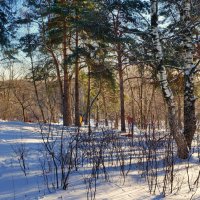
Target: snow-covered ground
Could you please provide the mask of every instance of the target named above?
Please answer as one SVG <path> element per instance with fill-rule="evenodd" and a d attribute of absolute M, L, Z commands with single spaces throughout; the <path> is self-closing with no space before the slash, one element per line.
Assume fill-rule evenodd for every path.
<path fill-rule="evenodd" d="M 88 154 L 83 156 L 84 160 L 78 160 L 78 169 L 72 168 L 70 173 L 66 190 L 62 190 L 59 182 L 59 189 L 56 189 L 55 180 L 55 169 L 52 170 L 52 163 L 50 160 L 46 163 L 45 159 L 50 159 L 52 154 L 60 150 L 60 139 L 63 131 L 60 131 L 61 127 L 57 125 L 53 128 L 54 132 L 47 136 L 45 132 L 48 131 L 48 127 L 43 127 L 43 136 L 39 125 L 30 123 L 0 121 L 0 200 L 32 200 L 36 199 L 53 200 L 57 200 L 61 199 L 68 200 L 79 200 L 91 199 L 95 196 L 98 200 L 157 200 L 161 199 L 178 200 L 200 199 L 200 190 L 198 187 L 200 172 L 199 162 L 197 152 L 197 145 L 194 149 L 194 153 L 189 161 L 176 162 L 173 166 L 166 165 L 166 170 L 173 174 L 173 180 L 169 179 L 170 175 L 163 172 L 163 167 L 156 166 L 156 171 L 153 166 L 148 166 L 148 177 L 145 170 L 147 166 L 142 170 L 140 164 L 144 164 L 138 150 L 142 145 L 143 151 L 148 151 L 149 143 L 145 143 L 143 139 L 146 135 L 139 135 L 138 128 L 134 140 L 124 136 L 116 135 L 119 139 L 121 147 L 116 147 L 112 155 L 125 156 L 117 161 L 115 159 L 111 161 L 110 154 L 111 149 L 104 149 L 99 147 L 106 142 L 106 148 L 110 145 L 115 146 L 115 142 L 118 143 L 115 136 L 109 137 L 109 145 L 100 132 L 94 136 L 95 142 L 88 146 L 88 137 L 86 132 L 84 137 L 80 136 L 82 143 L 78 148 L 83 149 L 88 147 L 88 151 L 79 151 Z M 94 154 L 90 155 L 91 150 L 98 152 L 98 156 L 101 155 L 99 151 L 105 151 L 104 158 L 99 159 L 100 164 L 98 169 L 96 168 L 95 176 L 99 173 L 98 179 L 94 179 L 94 173 L 90 173 L 94 166 L 93 160 L 95 159 Z M 66 139 L 66 143 L 74 144 L 74 139 L 69 139 L 78 133 L 74 133 L 75 129 L 72 128 L 64 132 Z M 163 180 L 166 180 L 167 187 L 172 182 L 172 194 L 166 192 L 166 197 L 163 197 Z M 122 154 L 127 151 L 128 156 L 130 152 L 126 148 L 131 149 L 131 144 L 136 147 L 131 151 L 135 154 L 132 161 L 126 160 L 126 154 Z M 154 149 L 158 155 L 156 162 L 152 161 L 149 165 L 157 163 L 162 156 L 163 152 Z M 49 153 L 44 151 L 45 147 L 44 143 L 50 147 L 53 152 Z M 150 187 L 149 181 L 152 181 L 156 187 L 155 194 L 153 194 L 154 188 Z M 69 151 L 65 150 L 65 156 L 69 155 Z M 115 132 L 103 133 L 106 134 L 115 134 Z M 156 172 L 158 178 L 153 178 Z M 123 165 L 116 162 L 124 162 Z M 152 194 L 150 194 L 149 190 L 152 190 Z M 59 171 L 59 178 L 61 176 Z"/>

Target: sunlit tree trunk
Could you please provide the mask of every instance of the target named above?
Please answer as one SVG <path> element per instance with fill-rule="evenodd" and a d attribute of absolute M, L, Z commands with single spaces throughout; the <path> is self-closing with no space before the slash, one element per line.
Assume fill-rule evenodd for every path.
<path fill-rule="evenodd" d="M 117 111 L 115 114 L 115 121 L 114 125 L 115 129 L 118 129 L 119 123 L 118 121 L 119 117 Z"/>
<path fill-rule="evenodd" d="M 72 123 L 72 119 L 71 114 L 72 116 L 71 109 L 71 97 L 70 92 L 71 82 L 65 69 L 64 71 L 64 85 L 63 102 L 63 125 L 66 126 L 70 126 Z"/>
<path fill-rule="evenodd" d="M 104 109 L 104 116 L 105 122 L 105 126 L 108 126 L 108 118 L 107 105 L 105 96 L 104 92 L 102 92 L 102 96 Z"/>
<path fill-rule="evenodd" d="M 156 56 L 156 63 L 158 80 L 159 80 L 163 95 L 168 107 L 168 115 L 170 130 L 171 133 L 176 142 L 177 146 L 178 153 L 178 157 L 184 159 L 188 158 L 188 150 L 186 141 L 184 136 L 178 127 L 178 123 L 176 111 L 176 108 L 173 94 L 169 85 L 167 78 L 167 73 L 165 68 L 163 64 L 163 52 L 162 47 L 159 36 L 158 25 L 158 1 L 156 0 L 151 0 L 151 24 L 152 32 L 151 32 L 153 40 L 155 56 Z"/>
<path fill-rule="evenodd" d="M 182 116 L 182 109 L 181 100 L 181 96 L 179 93 L 177 96 L 178 102 L 177 106 L 178 104 L 178 119 L 179 129 L 182 129 L 182 118 L 181 120 Z"/>
<path fill-rule="evenodd" d="M 120 91 L 120 106 L 121 122 L 121 131 L 126 131 L 125 122 L 125 114 L 124 99 L 124 88 L 123 73 L 122 58 L 121 50 L 122 52 L 121 46 L 122 45 L 118 44 L 117 50 L 118 66 L 119 79 Z"/>
<path fill-rule="evenodd" d="M 144 112 L 144 106 L 143 99 L 145 99 L 145 95 L 143 95 L 144 91 L 144 85 L 145 87 L 144 80 L 144 67 L 143 65 L 139 65 L 138 71 L 141 78 L 141 81 L 138 82 L 140 82 L 139 85 L 140 83 L 139 88 L 139 97 L 140 101 L 139 99 L 140 109 L 140 128 L 145 129 L 145 125 Z"/>
<path fill-rule="evenodd" d="M 120 101 L 120 113 L 121 127 L 121 131 L 125 132 L 126 131 L 125 120 L 125 114 L 124 91 L 124 74 L 122 58 L 123 58 L 123 48 L 121 43 L 119 42 L 117 42 L 116 45 L 115 50 L 117 54 L 117 66 L 116 66 L 118 71 L 119 79 L 119 89 L 120 95 L 119 93 Z M 119 9 L 113 19 L 113 23 L 115 35 L 117 38 L 121 38 L 122 37 L 122 33 L 119 26 L 120 26 L 120 14 Z"/>
<path fill-rule="evenodd" d="M 130 101 L 131 105 L 131 116 L 135 121 L 135 110 L 134 97 L 134 89 L 132 85 L 130 80 L 128 78 L 128 82 L 131 94 L 131 103 Z"/>
<path fill-rule="evenodd" d="M 85 125 L 88 125 L 88 123 L 90 116 L 90 100 L 91 86 L 91 79 L 90 70 L 90 66 L 88 66 L 88 76 L 87 91 L 87 103 L 86 107 L 85 120 Z"/>
<path fill-rule="evenodd" d="M 97 98 L 96 111 L 96 127 L 100 126 L 99 125 L 99 105 L 98 100 Z"/>
<path fill-rule="evenodd" d="M 64 20 L 63 25 L 63 56 L 64 80 L 64 85 L 63 90 L 64 88 L 63 95 L 63 125 L 66 126 L 70 126 L 72 123 L 71 103 L 70 86 L 71 88 L 71 80 L 69 76 L 68 67 L 66 63 L 67 55 L 67 39 L 66 34 L 67 30 L 66 23 Z"/>
<path fill-rule="evenodd" d="M 193 51 L 192 36 L 192 32 L 190 27 L 191 23 L 191 1 L 189 0 L 184 0 L 183 3 L 183 8 L 182 21 L 184 25 L 183 33 L 184 57 L 183 55 L 184 61 L 184 133 L 187 143 L 188 147 L 191 148 L 191 144 L 196 130 L 196 125 L 195 106 L 194 85 L 194 80 L 193 82 L 195 67 L 193 63 Z"/>
<path fill-rule="evenodd" d="M 75 63 L 75 126 L 80 126 L 80 122 L 79 117 L 80 117 L 79 102 L 79 60 L 77 55 Z M 76 31 L 76 48 L 78 48 L 78 31 Z"/>

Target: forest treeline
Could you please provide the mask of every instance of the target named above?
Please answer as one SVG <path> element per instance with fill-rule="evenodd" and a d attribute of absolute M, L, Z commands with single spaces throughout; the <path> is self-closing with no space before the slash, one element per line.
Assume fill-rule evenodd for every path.
<path fill-rule="evenodd" d="M 90 124 L 90 119 L 95 119 L 96 125 L 104 119 L 106 126 L 110 120 L 116 129 L 119 124 L 122 132 L 126 131 L 126 117 L 130 115 L 139 128 L 144 129 L 153 124 L 161 128 L 169 126 L 170 132 L 177 144 L 179 158 L 188 158 L 193 138 L 197 126 L 198 108 L 195 103 L 198 96 L 200 47 L 199 39 L 200 7 L 198 0 L 95 0 L 31 0 L 15 1 L 1 0 L 0 5 L 0 13 L 1 65 L 9 71 L 9 79 L 2 69 L 0 87 L 0 116 L 4 119 L 20 119 L 26 121 L 36 120 L 46 122 L 57 122 L 62 116 L 64 126 L 80 126 L 80 115 L 84 117 L 84 124 Z M 19 77 L 15 76 L 13 65 L 15 66 L 25 65 L 29 72 Z"/>

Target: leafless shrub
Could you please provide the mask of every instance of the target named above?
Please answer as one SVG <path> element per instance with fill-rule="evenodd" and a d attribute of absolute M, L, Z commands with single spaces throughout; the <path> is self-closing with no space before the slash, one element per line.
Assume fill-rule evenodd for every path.
<path fill-rule="evenodd" d="M 26 143 L 21 143 L 19 144 L 14 145 L 16 146 L 12 146 L 12 148 L 16 156 L 19 163 L 21 169 L 25 176 L 27 176 L 27 171 L 29 168 L 28 169 L 28 164 L 26 160 L 28 156 L 29 151 L 28 150 L 28 149 L 25 144 Z"/>

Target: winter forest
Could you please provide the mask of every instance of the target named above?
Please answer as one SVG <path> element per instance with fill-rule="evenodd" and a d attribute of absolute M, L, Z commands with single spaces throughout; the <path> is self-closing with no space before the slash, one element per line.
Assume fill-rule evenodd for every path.
<path fill-rule="evenodd" d="M 200 199 L 200 91 L 200 0 L 0 0 L 0 200 L 122 200 L 189 200 Z"/>

